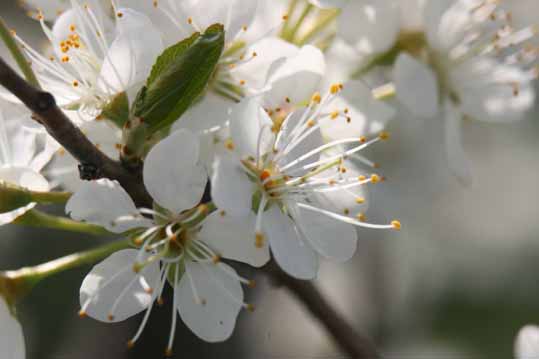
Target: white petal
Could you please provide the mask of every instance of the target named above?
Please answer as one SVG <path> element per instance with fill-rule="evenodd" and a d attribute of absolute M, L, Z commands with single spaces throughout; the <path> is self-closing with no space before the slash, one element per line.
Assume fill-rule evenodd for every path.
<path fill-rule="evenodd" d="M 223 97 L 216 95 L 212 92 L 208 92 L 201 100 L 188 109 L 188 111 L 182 115 L 180 119 L 175 122 L 172 128 L 172 131 L 176 131 L 182 129 L 186 129 L 194 133 L 199 134 L 217 127 L 223 127 L 225 125 L 234 103 L 223 98 Z"/>
<path fill-rule="evenodd" d="M 298 47 L 277 37 L 264 37 L 246 49 L 246 56 L 252 56 L 253 52 L 258 55 L 245 63 L 232 69 L 231 73 L 237 81 L 243 80 L 249 88 L 260 89 L 265 85 L 271 65 L 277 60 L 283 58 L 289 58 L 297 55 L 299 50 Z"/>
<path fill-rule="evenodd" d="M 96 181 L 84 182 L 80 187 L 78 191 L 74 193 L 66 205 L 66 213 L 70 215 L 73 219 L 99 225 L 114 233 L 121 233 L 131 229 L 150 226 L 152 222 L 140 215 L 133 201 L 118 182 L 105 179 Z"/>
<path fill-rule="evenodd" d="M 233 107 L 230 116 L 230 127 L 231 137 L 237 153 L 243 158 L 250 156 L 257 157 L 259 135 L 263 128 L 265 132 L 271 134 L 270 130 L 272 125 L 272 121 L 262 107 L 253 98 L 242 102 Z M 262 147 L 264 151 L 268 150 L 270 140 L 265 138 Z"/>
<path fill-rule="evenodd" d="M 318 268 L 318 256 L 308 243 L 301 239 L 293 221 L 276 206 L 272 206 L 264 215 L 262 224 L 265 233 L 270 243 L 270 247 L 273 255 L 276 261 L 282 269 L 290 275 L 296 278 L 306 280 L 312 279 L 317 276 Z"/>
<path fill-rule="evenodd" d="M 159 264 L 155 262 L 145 267 L 137 275 L 132 269 L 137 259 L 137 250 L 127 249 L 116 252 L 94 267 L 84 279 L 80 289 L 80 304 L 88 316 L 103 322 L 119 322 L 139 313 L 152 304 L 152 296 L 144 288 L 156 288 L 160 279 L 159 272 Z M 111 311 L 118 298 L 119 302 L 112 314 Z M 85 307 L 85 303 L 92 297 L 89 305 Z M 119 298 L 126 288 L 125 294 Z M 108 317 L 113 314 L 112 320 Z M 144 286 L 140 283 L 146 282 Z"/>
<path fill-rule="evenodd" d="M 33 12 L 39 10 L 46 20 L 50 21 L 54 20 L 62 13 L 69 9 L 70 5 L 69 0 L 25 0 L 20 3 Z"/>
<path fill-rule="evenodd" d="M 357 245 L 357 233 L 355 227 L 350 224 L 344 223 L 319 213 L 298 208 L 294 212 L 293 217 L 302 233 L 315 249 L 319 253 L 327 258 L 342 262 L 349 260 L 355 253 Z"/>
<path fill-rule="evenodd" d="M 173 133 L 156 145 L 152 149 L 146 158 L 143 172 L 144 182 L 147 189 L 157 203 L 175 213 L 195 207 L 201 200 L 207 181 L 207 174 L 202 165 L 198 164 L 199 154 L 199 142 L 197 136 L 186 130 L 180 130 Z"/>
<path fill-rule="evenodd" d="M 229 338 L 233 332 L 238 314 L 242 307 L 243 297 L 243 290 L 238 280 L 220 270 L 217 266 L 186 261 L 187 269 L 174 293 L 177 297 L 179 315 L 186 325 L 199 337 L 208 342 L 220 342 Z M 197 301 L 189 277 L 191 276 L 198 298 L 202 303 Z M 232 273 L 236 273 L 234 269 L 222 263 L 222 266 Z"/>
<path fill-rule="evenodd" d="M 411 111 L 415 115 L 421 118 L 430 118 L 436 115 L 439 109 L 439 102 L 438 85 L 435 75 L 431 69 L 416 60 L 408 54 L 401 54 L 396 61 L 394 72 L 397 99 Z"/>
<path fill-rule="evenodd" d="M 279 166 L 283 166 L 295 160 L 301 156 L 314 150 L 320 147 L 324 144 L 323 138 L 320 129 L 317 129 L 311 133 L 291 150 L 288 154 L 284 156 Z M 281 129 L 282 139 L 281 144 L 287 144 L 292 143 L 293 138 L 292 136 L 292 132 L 303 116 L 304 111 L 295 111 L 286 121 Z M 305 165 L 306 163 L 318 161 L 320 154 L 311 156 L 308 160 L 300 163 L 300 165 Z M 306 170 L 304 171 L 293 172 L 296 176 L 302 176 L 310 170 Z"/>
<path fill-rule="evenodd" d="M 306 45 L 300 49 L 296 56 L 286 59 L 274 72 L 269 74 L 268 85 L 271 89 L 264 95 L 263 101 L 265 107 L 273 108 L 278 107 L 285 102 L 286 97 L 294 104 L 302 102 L 311 98 L 312 94 L 316 91 L 325 72 L 326 67 L 324 55 L 318 48 L 310 45 Z"/>
<path fill-rule="evenodd" d="M 218 156 L 214 163 L 212 181 L 212 199 L 218 208 L 235 217 L 246 217 L 251 213 L 252 203 L 252 196 L 254 192 L 254 184 L 250 180 L 244 170 L 239 159 L 232 155 L 227 156 Z"/>
<path fill-rule="evenodd" d="M 256 267 L 260 267 L 266 264 L 269 259 L 269 249 L 267 241 L 262 248 L 257 248 L 255 244 L 255 226 L 256 216 L 252 212 L 245 218 L 236 218 L 220 212 L 213 212 L 203 223 L 202 228 L 198 235 L 199 239 L 206 243 L 222 257 L 246 263 Z"/>
<path fill-rule="evenodd" d="M 323 9 L 332 8 L 339 8 L 343 7 L 347 4 L 349 0 L 309 0 L 310 3 Z"/>
<path fill-rule="evenodd" d="M 535 325 L 525 325 L 519 332 L 516 338 L 514 347 L 516 359 L 534 359 L 539 358 L 539 327 Z"/>
<path fill-rule="evenodd" d="M 363 83 L 359 81 L 350 81 L 345 84 L 343 91 L 330 103 L 328 111 L 338 111 L 339 115 L 336 119 L 326 118 L 321 123 L 321 131 L 326 141 L 331 141 L 354 137 L 369 136 L 379 132 L 384 128 L 387 122 L 395 116 L 395 110 L 382 101 L 374 99 L 371 90 Z M 347 113 L 343 112 L 348 109 Z"/>
<path fill-rule="evenodd" d="M 165 48 L 159 32 L 145 15 L 130 9 L 118 9 L 124 15 L 117 19 L 117 37 L 112 43 L 105 58 L 100 74 L 99 85 L 104 89 L 111 88 L 117 92 L 127 90 L 133 86 L 141 84 L 148 76 L 155 61 Z"/>
<path fill-rule="evenodd" d="M 462 115 L 459 109 L 455 108 L 449 101 L 446 101 L 444 112 L 445 112 L 445 137 L 446 153 L 448 160 L 448 164 L 450 169 L 463 184 L 468 184 L 471 182 L 472 178 L 469 161 L 464 151 L 461 139 L 461 131 Z"/>
<path fill-rule="evenodd" d="M 389 50 L 397 40 L 397 36 L 400 30 L 400 13 L 398 5 L 393 1 L 365 0 L 359 1 L 355 0 L 349 2 L 344 8 L 338 21 L 338 29 L 337 34 L 351 45 L 355 47 L 360 53 L 365 54 L 379 53 Z"/>
<path fill-rule="evenodd" d="M 28 168 L 24 167 L 2 166 L 0 169 L 0 180 L 2 180 L 33 191 L 44 192 L 49 191 L 50 187 L 48 181 L 40 174 Z"/>
<path fill-rule="evenodd" d="M 523 119 L 526 112 L 533 107 L 535 100 L 535 94 L 533 86 L 526 74 L 517 67 L 500 64 L 496 60 L 488 58 L 474 58 L 454 68 L 451 74 L 453 86 L 458 93 L 462 112 L 474 119 L 490 122 L 509 122 Z"/>
<path fill-rule="evenodd" d="M 15 317 L 13 317 L 7 304 L 4 299 L 0 296 L 0 350 L 3 359 L 25 359 L 25 343 L 22 328 L 20 324 Z"/>

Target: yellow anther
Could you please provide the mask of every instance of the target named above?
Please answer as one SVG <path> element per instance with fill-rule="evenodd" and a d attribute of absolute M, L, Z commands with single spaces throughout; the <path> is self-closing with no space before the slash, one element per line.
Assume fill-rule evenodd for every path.
<path fill-rule="evenodd" d="M 69 56 L 65 56 L 63 57 L 62 57 L 61 61 L 65 63 L 69 62 L 70 59 Z"/>
<path fill-rule="evenodd" d="M 359 140 L 361 143 L 365 143 L 367 140 L 368 139 L 364 136 L 361 136 L 359 139 Z"/>
<path fill-rule="evenodd" d="M 246 308 L 249 312 L 254 312 L 255 310 L 255 306 L 252 304 L 248 304 L 247 303 Z"/>
<path fill-rule="evenodd" d="M 221 260 L 221 256 L 217 255 L 216 255 L 212 258 L 212 262 L 215 264 L 218 264 Z"/>
<path fill-rule="evenodd" d="M 390 136 L 389 132 L 384 131 L 379 134 L 379 138 L 382 140 L 387 140 L 391 137 Z"/>
<path fill-rule="evenodd" d="M 288 97 L 286 97 L 285 100 L 288 104 L 289 103 L 291 102 L 291 99 Z"/>
<path fill-rule="evenodd" d="M 233 151 L 235 148 L 235 146 L 232 140 L 233 139 L 228 139 L 226 140 L 225 140 L 224 144 L 226 149 L 231 150 L 229 151 Z"/>
<path fill-rule="evenodd" d="M 258 231 L 255 235 L 255 246 L 256 248 L 260 248 L 264 247 L 265 241 L 265 237 L 263 233 L 259 232 Z"/>
<path fill-rule="evenodd" d="M 78 316 L 81 318 L 86 318 L 87 316 L 86 310 L 85 312 L 82 308 L 78 313 Z"/>
<path fill-rule="evenodd" d="M 220 213 L 218 214 L 222 217 L 225 217 L 226 215 L 226 211 L 222 210 L 218 212 Z"/>
<path fill-rule="evenodd" d="M 135 345 L 135 344 L 132 340 L 128 340 L 127 344 L 127 348 L 130 349 L 132 349 Z"/>
<path fill-rule="evenodd" d="M 319 104 L 320 104 L 321 100 L 321 96 L 320 93 L 317 92 L 313 94 L 311 99 L 312 103 Z"/>
<path fill-rule="evenodd" d="M 282 20 L 287 21 L 289 17 L 288 14 L 284 14 L 282 17 Z"/>
<path fill-rule="evenodd" d="M 339 92 L 343 89 L 343 85 L 341 84 L 333 84 L 330 88 L 330 93 L 333 94 L 337 94 Z"/>
<path fill-rule="evenodd" d="M 123 17 L 123 13 L 121 12 L 119 12 L 116 14 L 118 18 L 122 18 Z"/>
<path fill-rule="evenodd" d="M 371 177 L 371 183 L 376 184 L 380 182 L 381 181 L 380 177 L 376 174 L 372 174 Z"/>
<path fill-rule="evenodd" d="M 313 127 L 317 124 L 316 123 L 315 121 L 311 119 L 311 120 L 308 121 L 307 124 L 308 127 Z"/>
<path fill-rule="evenodd" d="M 188 24 L 192 25 L 193 21 L 193 20 L 190 16 L 187 20 Z"/>
<path fill-rule="evenodd" d="M 358 178 L 358 181 L 362 182 L 366 180 L 366 176 L 362 175 L 361 174 Z"/>
<path fill-rule="evenodd" d="M 364 213 L 358 213 L 356 216 L 357 220 L 361 222 L 364 222 L 366 219 L 366 217 Z"/>
<path fill-rule="evenodd" d="M 345 108 L 343 112 L 346 114 L 350 113 L 349 112 L 349 109 L 347 108 Z"/>
<path fill-rule="evenodd" d="M 337 110 L 338 111 L 333 111 L 330 115 L 330 116 L 332 120 L 336 119 L 339 115 L 339 111 Z"/>
<path fill-rule="evenodd" d="M 153 1 L 153 6 L 157 8 L 158 6 L 158 1 L 156 0 Z"/>
<path fill-rule="evenodd" d="M 365 198 L 361 197 L 357 197 L 355 201 L 356 201 L 357 204 L 361 204 L 365 203 Z"/>
<path fill-rule="evenodd" d="M 241 86 L 243 86 L 247 83 L 246 82 L 245 80 L 240 80 L 240 82 L 239 82 Z"/>
<path fill-rule="evenodd" d="M 153 295 L 153 288 L 146 288 L 145 291 L 146 293 L 151 295 L 152 293 Z"/>
<path fill-rule="evenodd" d="M 76 31 L 76 26 L 73 24 L 72 23 L 69 27 L 70 31 L 72 32 Z"/>
<path fill-rule="evenodd" d="M 80 86 L 79 85 L 79 82 L 76 80 L 73 81 L 73 86 L 76 87 Z"/>
<path fill-rule="evenodd" d="M 395 230 L 400 230 L 402 228 L 401 223 L 401 222 L 397 220 L 393 220 L 391 223 L 391 224 Z"/>
<path fill-rule="evenodd" d="M 257 57 L 258 56 L 257 52 L 253 52 L 252 55 L 252 57 Z"/>
<path fill-rule="evenodd" d="M 347 208 L 346 207 L 343 211 L 343 212 L 345 215 L 349 215 L 350 214 L 350 210 Z"/>
<path fill-rule="evenodd" d="M 107 318 L 109 321 L 113 321 L 115 317 L 113 316 L 115 315 L 109 314 L 107 317 Z"/>

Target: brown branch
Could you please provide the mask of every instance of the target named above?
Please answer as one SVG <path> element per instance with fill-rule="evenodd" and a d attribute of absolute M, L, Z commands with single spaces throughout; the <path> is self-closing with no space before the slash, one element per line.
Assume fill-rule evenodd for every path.
<path fill-rule="evenodd" d="M 351 359 L 378 359 L 380 357 L 372 341 L 359 333 L 337 312 L 311 281 L 305 281 L 294 279 L 284 272 L 272 261 L 265 270 L 266 275 L 276 284 L 284 287 L 300 302 L 307 308 L 312 316 L 319 320 L 324 327 L 331 335 L 334 340 Z"/>
<path fill-rule="evenodd" d="M 50 135 L 54 138 L 74 157 L 84 166 L 89 166 L 98 170 L 98 178 L 106 178 L 118 181 L 126 191 L 130 194 L 137 205 L 151 208 L 152 201 L 143 184 L 140 173 L 134 173 L 123 167 L 120 162 L 112 160 L 91 143 L 79 128 L 75 126 L 56 104 L 54 97 L 49 93 L 36 89 L 20 76 L 0 57 L 0 85 L 3 86 L 25 104 L 34 114 L 34 118 L 42 124 Z"/>

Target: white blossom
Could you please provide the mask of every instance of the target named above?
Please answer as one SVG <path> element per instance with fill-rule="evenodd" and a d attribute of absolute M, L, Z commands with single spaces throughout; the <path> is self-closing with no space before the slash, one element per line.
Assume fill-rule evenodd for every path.
<path fill-rule="evenodd" d="M 41 172 L 53 155 L 53 151 L 49 147 L 43 148 L 42 136 L 23 124 L 30 123 L 30 112 L 17 106 L 3 102 L 0 112 L 0 181 L 4 181 L 32 191 L 43 192 L 49 191 L 51 187 L 48 181 Z M 31 209 L 37 204 L 33 202 L 21 207 L 8 212 L 0 213 L 0 226 L 11 222 Z"/>
<path fill-rule="evenodd" d="M 119 94 L 123 92 L 134 95 L 146 79 L 157 57 L 164 49 L 160 34 L 145 14 L 126 8 L 117 8 L 114 23 L 105 11 L 98 7 L 73 1 L 71 8 L 63 13 L 56 21 L 50 30 L 44 21 L 44 16 L 39 17 L 44 32 L 49 40 L 54 53 L 48 57 L 35 50 L 16 34 L 14 36 L 21 44 L 32 64 L 40 82 L 45 89 L 52 92 L 60 106 L 66 109 L 77 110 L 86 117 L 91 119 L 98 116 L 107 105 Z"/>
<path fill-rule="evenodd" d="M 535 50 L 522 46 L 523 43 L 536 35 L 536 29 L 530 26 L 519 30 L 512 28 L 509 14 L 495 2 L 476 0 L 459 0 L 455 1 L 431 1 L 426 4 L 424 15 L 425 34 L 428 46 L 428 65 L 406 53 L 401 54 L 395 63 L 394 78 L 398 100 L 420 118 L 430 118 L 443 113 L 446 139 L 446 150 L 450 167 L 461 180 L 468 182 L 471 176 L 467 159 L 463 150 L 460 138 L 461 121 L 465 117 L 488 122 L 511 122 L 521 119 L 527 110 L 533 105 L 535 97 L 531 82 L 537 75 Z"/>
<path fill-rule="evenodd" d="M 378 175 L 364 176 L 348 160 L 354 157 L 370 165 L 375 165 L 357 154 L 364 148 L 388 136 L 384 133 L 370 140 L 362 136 L 343 138 L 324 144 L 320 128 L 324 125 L 328 126 L 339 117 L 347 118 L 348 109 L 339 112 L 328 112 L 328 107 L 341 91 L 341 85 L 334 85 L 324 99 L 316 92 L 306 108 L 292 112 L 281 122 L 273 121 L 255 100 L 246 101 L 236 106 L 230 115 L 230 137 L 224 144 L 228 151 L 216 158 L 212 178 L 212 199 L 225 216 L 230 216 L 238 221 L 254 221 L 254 230 L 250 237 L 256 246 L 263 248 L 268 240 L 274 257 L 281 267 L 292 276 L 302 279 L 313 279 L 318 271 L 318 253 L 326 257 L 342 261 L 349 259 L 354 253 L 357 239 L 354 226 L 370 228 L 401 228 L 398 220 L 386 225 L 366 224 L 363 209 L 365 201 L 362 188 L 366 183 L 377 183 L 382 179 Z M 352 146 L 347 149 L 341 146 Z"/>
<path fill-rule="evenodd" d="M 133 231 L 138 249 L 127 249 L 114 254 L 95 267 L 85 279 L 81 288 L 81 314 L 106 322 L 120 321 L 146 310 L 142 325 L 128 344 L 133 345 L 139 338 L 146 324 L 154 303 L 162 303 L 162 292 L 167 280 L 174 290 L 172 323 L 167 353 L 171 353 L 176 324 L 176 310 L 189 328 L 199 337 L 210 342 L 223 341 L 230 336 L 234 328 L 237 316 L 242 308 L 252 310 L 253 306 L 244 302 L 241 284 L 253 286 L 253 282 L 239 276 L 233 268 L 221 262 L 221 258 L 229 258 L 256 266 L 261 266 L 269 260 L 269 251 L 256 248 L 247 238 L 251 229 L 248 224 L 243 224 L 244 237 L 240 235 L 242 230 L 241 225 L 232 230 L 226 219 L 216 212 L 208 215 L 207 205 L 197 206 L 202 197 L 207 179 L 206 171 L 199 161 L 199 146 L 197 137 L 186 130 L 178 130 L 155 146 L 146 157 L 143 176 L 146 187 L 160 209 L 138 209 L 125 191 L 115 182 L 104 180 L 86 183 L 75 193 L 66 206 L 66 210 L 75 219 L 101 225 L 114 232 L 121 233 L 129 230 Z"/>
<path fill-rule="evenodd" d="M 514 350 L 516 359 L 534 359 L 539 357 L 539 328 L 535 325 L 525 325 L 519 332 L 515 340 Z"/>

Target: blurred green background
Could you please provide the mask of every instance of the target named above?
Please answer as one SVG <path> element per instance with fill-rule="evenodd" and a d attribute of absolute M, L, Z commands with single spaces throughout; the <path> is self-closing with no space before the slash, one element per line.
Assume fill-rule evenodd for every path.
<path fill-rule="evenodd" d="M 462 187 L 446 168 L 439 121 L 419 121 L 401 115 L 389 125 L 393 140 L 370 149 L 369 157 L 382 164 L 381 171 L 389 180 L 374 189 L 368 217 L 376 222 L 399 217 L 404 227 L 400 233 L 361 230 L 358 252 L 353 260 L 345 264 L 324 263 L 317 284 L 354 325 L 370 334 L 387 357 L 417 359 L 512 358 L 513 338 L 519 328 L 530 322 L 539 323 L 539 220 L 539 123 L 535 110 L 527 120 L 511 125 L 495 125 L 476 122 L 465 122 L 464 144 L 473 165 L 474 183 L 467 187 Z M 24 301 L 19 309 L 26 336 L 29 359 L 158 358 L 163 356 L 170 327 L 170 304 L 154 311 L 144 335 L 135 349 L 128 351 L 125 343 L 134 333 L 141 318 L 134 318 L 124 323 L 111 325 L 78 318 L 78 287 L 90 266 L 55 277 L 38 286 Z M 208 344 L 199 340 L 181 324 L 176 337 L 175 358 L 240 358 L 257 359 L 344 358 L 319 327 L 287 293 L 260 280 L 260 285 L 248 293 L 248 300 L 258 305 L 254 313 L 241 313 L 233 338 L 224 344 Z M 26 265 L 37 264 L 78 250 L 90 248 L 106 240 L 57 232 L 7 226 L 0 229 L 0 269 L 13 269 Z M 42 41 L 39 23 L 26 17 L 14 1 L 2 0 L 0 4 L 0 14 L 24 38 L 36 46 Z M 255 274 L 242 272 L 247 277 Z"/>

